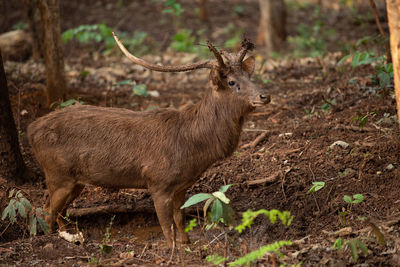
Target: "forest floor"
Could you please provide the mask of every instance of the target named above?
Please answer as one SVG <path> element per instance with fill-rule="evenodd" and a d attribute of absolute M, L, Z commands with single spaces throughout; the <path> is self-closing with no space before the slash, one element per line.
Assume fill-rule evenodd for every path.
<path fill-rule="evenodd" d="M 292 240 L 292 245 L 281 247 L 282 258 L 271 252 L 255 262 L 261 266 L 271 266 L 299 264 L 306 266 L 400 266 L 400 138 L 392 83 L 382 89 L 375 82 L 377 64 L 366 64 L 354 69 L 347 62 L 340 68 L 336 64 L 361 37 L 377 35 L 375 22 L 368 9 L 356 12 L 341 6 L 325 6 L 320 13 L 326 17 L 316 17 L 314 5 L 301 5 L 294 1 L 288 2 L 288 36 L 298 35 L 298 25 L 302 23 L 313 26 L 323 21 L 323 29 L 314 36 L 321 43 L 315 47 L 321 51 L 321 57 L 294 57 L 294 52 L 303 53 L 301 46 L 305 41 L 284 46 L 281 53 L 263 63 L 265 55 L 261 48 L 253 52 L 257 59 L 256 81 L 272 98 L 271 103 L 254 111 L 245 123 L 238 149 L 231 157 L 215 164 L 202 175 L 197 183 L 188 190 L 186 197 L 202 192 L 215 192 L 224 184 L 235 184 L 226 192 L 239 222 L 242 212 L 249 210 L 268 209 L 288 210 L 295 217 L 290 226 L 285 226 L 280 223 L 271 224 L 266 218 L 258 217 L 252 226 L 239 235 L 235 230 L 222 227 L 207 231 L 203 228 L 202 205 L 188 214 L 187 221 L 197 217 L 201 227 L 196 227 L 189 233 L 192 244 L 176 248 L 172 254 L 161 232 L 150 196 L 145 190 L 126 189 L 117 191 L 88 186 L 70 208 L 71 214 L 84 208 L 115 206 L 126 207 L 125 212 L 89 213 L 71 218 L 83 233 L 85 241 L 81 244 L 70 243 L 59 237 L 57 233 L 30 237 L 28 228 L 21 218 L 14 225 L 5 220 L 0 221 L 0 266 L 77 266 L 90 264 L 108 266 L 137 265 L 142 266 L 175 265 L 197 266 L 212 265 L 204 259 L 209 255 L 216 254 L 227 257 L 230 262 L 262 246 L 281 240 Z M 165 74 L 147 71 L 131 64 L 115 50 L 109 55 L 103 55 L 98 44 L 92 46 L 71 42 L 65 46 L 66 73 L 70 90 L 67 99 L 79 99 L 87 104 L 145 110 L 150 108 L 179 107 L 191 102 L 196 103 L 201 98 L 208 79 L 207 71 Z M 162 3 L 150 1 L 75 1 L 61 1 L 62 31 L 84 24 L 104 23 L 119 31 L 132 32 L 139 30 L 149 34 L 145 45 L 160 44 L 144 57 L 149 61 L 176 64 L 200 60 L 196 54 L 179 53 L 166 49 L 174 32 L 168 15 L 159 15 L 164 8 Z M 29 123 L 49 111 L 45 108 L 45 71 L 43 62 L 28 61 L 24 62 L 6 62 L 5 67 L 16 125 L 21 133 L 21 147 L 25 161 L 33 174 L 32 182 L 19 187 L 34 207 L 41 207 L 47 198 L 43 174 L 34 159 L 24 134 Z M 209 36 L 215 44 L 222 44 L 231 37 L 226 29 L 228 20 L 236 28 L 241 28 L 251 40 L 256 40 L 258 20 L 258 1 L 225 1 L 210 1 L 209 15 L 211 23 L 204 27 L 204 35 Z M 181 18 L 187 28 L 198 30 L 202 27 L 195 14 L 196 1 L 188 1 L 182 6 L 185 10 Z M 14 0 L 8 7 L 9 26 L 2 24 L 2 32 L 22 19 L 22 6 Z M 0 211 L 9 203 L 8 191 L 16 186 L 0 177 Z M 147 85 L 148 96 L 132 95 L 132 85 L 116 84 L 124 79 Z M 363 194 L 363 202 L 352 204 L 345 202 L 344 195 Z M 360 242 L 366 246 L 366 250 L 356 247 L 358 259 L 352 259 L 351 246 Z M 307 194 L 314 182 L 325 182 L 325 186 L 317 192 Z M 333 249 L 334 242 L 340 237 L 343 241 L 343 250 Z M 383 45 L 372 44 L 371 49 L 384 55 Z M 106 243 L 113 246 L 109 255 L 99 248 Z M 252 141 L 262 135 L 258 144 Z"/>

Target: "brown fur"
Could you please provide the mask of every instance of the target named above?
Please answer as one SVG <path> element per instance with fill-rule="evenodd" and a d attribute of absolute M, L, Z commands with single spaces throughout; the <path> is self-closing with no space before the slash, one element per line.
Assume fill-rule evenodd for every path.
<path fill-rule="evenodd" d="M 86 184 L 116 188 L 147 188 L 152 196 L 161 227 L 169 245 L 173 242 L 171 227 L 175 223 L 180 240 L 185 243 L 190 241 L 184 230 L 184 215 L 180 207 L 183 203 L 186 191 L 210 165 L 231 155 L 237 146 L 244 118 L 254 109 L 253 103 L 268 102 L 255 85 L 249 81 L 249 77 L 254 68 L 254 58 L 243 61 L 242 69 L 232 69 L 229 73 L 222 75 L 215 68 L 210 72 L 210 85 L 201 101 L 194 105 L 188 105 L 178 110 L 170 108 L 139 112 L 118 108 L 110 108 L 81 105 L 74 106 L 55 111 L 31 123 L 28 128 L 28 138 L 37 159 L 44 171 L 49 195 L 47 207 L 49 214 L 45 219 L 51 227 L 57 219 L 60 229 L 64 225 L 57 215 L 64 214 L 67 207 L 79 194 Z M 233 79 L 240 90 L 227 84 Z"/>

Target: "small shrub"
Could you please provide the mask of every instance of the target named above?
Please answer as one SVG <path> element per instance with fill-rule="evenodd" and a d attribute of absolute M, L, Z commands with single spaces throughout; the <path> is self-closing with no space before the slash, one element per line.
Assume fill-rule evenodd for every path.
<path fill-rule="evenodd" d="M 48 233 L 49 229 L 48 225 L 43 218 L 45 214 L 44 213 L 41 208 L 37 208 L 33 207 L 28 199 L 22 194 L 21 190 L 11 189 L 7 198 L 11 198 L 7 207 L 3 210 L 1 219 L 4 220 L 8 219 L 12 225 L 17 222 L 17 214 L 25 221 L 24 223 L 28 226 L 31 236 L 36 236 L 37 232 L 37 223 L 40 227 L 44 233 Z"/>
<path fill-rule="evenodd" d="M 307 193 L 308 194 L 316 192 L 325 187 L 325 182 L 320 181 L 318 182 L 314 182 L 312 183 L 313 185 L 309 190 Z"/>

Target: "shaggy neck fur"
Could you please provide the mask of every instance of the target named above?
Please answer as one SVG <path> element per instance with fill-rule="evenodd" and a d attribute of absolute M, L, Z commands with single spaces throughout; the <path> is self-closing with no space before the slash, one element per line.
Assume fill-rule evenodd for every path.
<path fill-rule="evenodd" d="M 232 154 L 238 144 L 244 118 L 252 110 L 248 102 L 229 91 L 223 92 L 217 92 L 211 87 L 205 93 L 205 95 L 200 102 L 195 105 L 186 108 L 184 113 L 187 117 L 183 126 L 182 131 L 185 141 L 191 140 L 191 142 L 185 142 L 191 146 L 187 151 L 186 157 L 195 158 L 197 162 L 205 163 L 205 168 L 216 161 L 221 160 Z"/>

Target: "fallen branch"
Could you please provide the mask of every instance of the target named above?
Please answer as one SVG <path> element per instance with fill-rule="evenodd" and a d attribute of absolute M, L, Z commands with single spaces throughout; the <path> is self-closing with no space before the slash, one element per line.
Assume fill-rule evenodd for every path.
<path fill-rule="evenodd" d="M 103 214 L 129 213 L 156 213 L 155 209 L 153 205 L 147 205 L 117 204 L 110 205 L 105 205 L 83 208 L 72 208 L 68 209 L 68 214 L 72 217 L 79 217 L 92 215 Z M 190 207 L 185 209 L 185 213 L 195 213 L 196 209 L 194 207 Z"/>
<path fill-rule="evenodd" d="M 118 213 L 124 213 L 141 212 L 145 212 L 154 213 L 155 211 L 154 207 L 153 205 L 149 206 L 141 206 L 143 205 L 138 206 L 130 204 L 120 205 L 122 204 L 114 204 L 112 205 L 104 205 L 92 207 L 84 208 L 72 208 L 68 209 L 68 212 L 70 216 L 74 217 L 78 217 L 97 214 L 111 213 L 109 214 Z"/>
<path fill-rule="evenodd" d="M 255 185 L 267 183 L 267 182 L 270 183 L 277 181 L 281 176 L 283 174 L 281 170 L 280 170 L 265 178 L 254 180 L 249 181 L 245 182 L 246 184 L 251 185 Z"/>
<path fill-rule="evenodd" d="M 269 132 L 267 131 L 260 133 L 252 142 L 251 142 L 242 146 L 241 148 L 244 149 L 249 147 L 254 148 L 262 141 L 268 136 Z"/>

